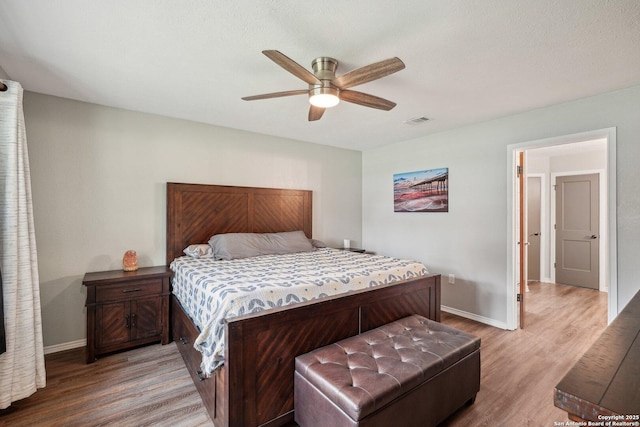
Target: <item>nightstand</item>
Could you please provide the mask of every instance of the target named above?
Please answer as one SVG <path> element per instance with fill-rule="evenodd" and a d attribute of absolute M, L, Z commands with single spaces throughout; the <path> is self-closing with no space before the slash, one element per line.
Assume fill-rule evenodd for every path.
<path fill-rule="evenodd" d="M 338 248 L 339 250 L 343 250 L 353 252 L 361 253 L 365 253 L 366 251 L 365 249 L 357 248 Z"/>
<path fill-rule="evenodd" d="M 140 268 L 135 271 L 128 272 L 120 270 L 86 273 L 82 284 L 87 287 L 86 305 L 87 309 L 87 334 L 86 363 L 92 363 L 98 355 L 159 341 L 163 344 L 169 344 L 169 303 L 171 270 L 166 266 Z"/>

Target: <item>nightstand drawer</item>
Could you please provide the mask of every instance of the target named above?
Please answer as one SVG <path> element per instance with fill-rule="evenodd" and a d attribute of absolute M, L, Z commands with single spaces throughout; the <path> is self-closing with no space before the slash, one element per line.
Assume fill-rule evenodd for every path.
<path fill-rule="evenodd" d="M 141 297 L 158 295 L 162 294 L 163 284 L 162 279 L 150 279 L 148 280 L 141 280 L 124 283 L 105 285 L 97 287 L 96 292 L 96 303 L 125 299 L 128 299 Z"/>

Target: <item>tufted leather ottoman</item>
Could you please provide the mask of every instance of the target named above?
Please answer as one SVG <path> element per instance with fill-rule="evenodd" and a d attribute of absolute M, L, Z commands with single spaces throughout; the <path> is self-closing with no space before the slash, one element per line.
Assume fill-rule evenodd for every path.
<path fill-rule="evenodd" d="M 301 427 L 352 426 L 416 427 L 435 426 L 466 403 L 473 403 L 480 386 L 480 338 L 417 315 L 413 315 L 313 351 L 297 357 L 295 363 L 295 420 Z"/>

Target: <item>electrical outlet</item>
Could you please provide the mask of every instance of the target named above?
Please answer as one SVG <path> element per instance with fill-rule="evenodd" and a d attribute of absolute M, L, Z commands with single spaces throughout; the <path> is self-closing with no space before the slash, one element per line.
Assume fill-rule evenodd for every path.
<path fill-rule="evenodd" d="M 455 284 L 455 275 L 453 274 L 449 274 L 448 277 L 448 283 L 451 284 Z"/>

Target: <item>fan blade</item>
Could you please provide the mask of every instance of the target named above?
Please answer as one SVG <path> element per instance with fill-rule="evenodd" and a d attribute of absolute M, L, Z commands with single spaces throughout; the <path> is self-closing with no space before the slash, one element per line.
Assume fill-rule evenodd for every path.
<path fill-rule="evenodd" d="M 311 85 L 317 84 L 321 84 L 321 81 L 311 72 L 277 50 L 265 50 L 261 52 L 278 65 L 280 66 L 290 73 Z"/>
<path fill-rule="evenodd" d="M 335 79 L 331 82 L 338 87 L 344 89 L 376 80 L 394 73 L 405 68 L 405 65 L 399 58 L 396 57 L 371 64 L 349 72 Z"/>
<path fill-rule="evenodd" d="M 392 109 L 396 106 L 396 103 L 390 101 L 376 96 L 356 91 L 348 90 L 341 90 L 340 93 L 340 99 L 345 101 L 372 108 L 388 111 Z"/>
<path fill-rule="evenodd" d="M 305 94 L 309 94 L 309 89 L 303 89 L 301 90 L 295 90 L 279 92 L 243 97 L 240 99 L 247 101 L 265 99 L 290 96 Z"/>
<path fill-rule="evenodd" d="M 319 120 L 322 116 L 325 110 L 325 108 L 318 107 L 311 105 L 309 110 L 308 121 L 314 121 Z"/>

